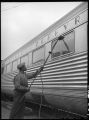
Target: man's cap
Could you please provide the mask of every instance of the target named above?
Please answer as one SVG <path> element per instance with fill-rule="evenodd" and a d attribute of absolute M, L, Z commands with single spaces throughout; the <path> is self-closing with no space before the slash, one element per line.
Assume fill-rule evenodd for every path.
<path fill-rule="evenodd" d="M 20 69 L 24 67 L 26 68 L 25 63 L 21 63 L 17 65 L 17 69 Z"/>

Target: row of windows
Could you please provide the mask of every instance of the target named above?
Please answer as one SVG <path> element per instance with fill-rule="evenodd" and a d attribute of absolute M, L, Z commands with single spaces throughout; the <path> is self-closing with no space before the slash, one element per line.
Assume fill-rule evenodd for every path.
<path fill-rule="evenodd" d="M 83 24 L 85 25 L 82 25 L 79 27 L 74 30 L 76 31 L 72 31 L 64 35 L 64 39 L 63 40 L 59 40 L 55 46 L 52 52 L 51 58 L 52 58 L 62 55 L 72 52 L 76 52 L 79 51 L 77 52 L 86 51 L 87 49 L 87 24 Z M 45 57 L 49 56 L 48 55 L 48 53 L 47 48 L 49 51 L 49 49 L 51 45 L 51 50 L 54 45 L 56 41 L 57 40 L 53 40 L 49 46 L 47 46 L 48 44 L 45 45 L 35 50 L 31 53 L 29 53 L 26 55 L 17 60 L 13 61 L 12 63 L 8 64 L 6 69 L 7 72 L 14 71 L 17 69 L 17 65 L 21 62 L 21 63 L 24 62 L 26 63 L 26 66 L 28 66 L 32 64 L 32 63 L 36 63 L 41 61 L 45 59 Z M 76 42 L 75 40 L 76 38 Z M 46 46 L 46 50 L 45 48 Z"/>
<path fill-rule="evenodd" d="M 17 69 L 17 65 L 20 63 L 21 63 L 25 62 L 26 66 L 28 66 L 32 64 L 33 63 L 39 62 L 45 59 L 44 53 L 45 51 L 44 50 L 44 46 L 38 49 L 33 51 L 33 52 L 26 55 L 22 57 L 18 60 L 13 61 L 13 62 L 8 64 L 6 70 L 8 72 L 15 71 Z M 11 66 L 12 64 L 12 68 Z M 33 60 L 33 61 L 32 62 L 32 60 Z M 18 63 L 18 61 L 19 61 L 19 62 Z"/>

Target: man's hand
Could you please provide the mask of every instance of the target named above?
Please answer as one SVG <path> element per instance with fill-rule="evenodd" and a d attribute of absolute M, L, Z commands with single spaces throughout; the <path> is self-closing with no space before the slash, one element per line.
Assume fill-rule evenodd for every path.
<path fill-rule="evenodd" d="M 40 67 L 39 71 L 41 72 L 41 70 L 42 72 L 44 67 L 42 67 L 44 66 Z"/>
<path fill-rule="evenodd" d="M 40 69 L 42 72 L 44 67 L 44 66 L 43 65 Z"/>
<path fill-rule="evenodd" d="M 27 92 L 31 91 L 30 90 L 29 86 L 27 89 Z"/>
<path fill-rule="evenodd" d="M 43 68 L 43 66 L 41 67 L 36 71 L 38 71 L 38 75 L 41 71 L 43 71 L 44 66 Z"/>

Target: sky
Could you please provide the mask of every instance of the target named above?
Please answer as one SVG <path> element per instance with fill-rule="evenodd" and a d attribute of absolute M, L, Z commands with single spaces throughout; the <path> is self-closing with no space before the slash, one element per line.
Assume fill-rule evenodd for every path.
<path fill-rule="evenodd" d="M 54 23 L 69 12 L 83 2 L 1 2 L 1 60 L 3 60 L 15 51 L 31 40 Z"/>

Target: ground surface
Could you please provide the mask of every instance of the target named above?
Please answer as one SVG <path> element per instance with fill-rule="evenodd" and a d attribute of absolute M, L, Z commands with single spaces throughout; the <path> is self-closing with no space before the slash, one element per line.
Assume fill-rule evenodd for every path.
<path fill-rule="evenodd" d="M 1 119 L 9 119 L 9 118 L 11 107 L 3 103 L 1 105 Z M 26 107 L 24 119 L 38 119 L 39 117 L 33 113 L 32 109 L 27 109 Z"/>
<path fill-rule="evenodd" d="M 63 111 L 57 112 L 55 112 L 51 110 L 47 109 L 42 109 L 41 107 L 41 111 L 39 115 L 39 110 L 35 110 L 32 108 L 33 109 L 25 107 L 25 114 L 24 119 L 81 119 L 81 118 L 77 116 L 77 117 L 73 115 L 71 115 L 67 113 L 61 112 Z M 3 102 L 2 100 L 1 105 L 1 119 L 9 119 L 10 112 L 12 107 L 9 103 L 8 105 L 8 102 Z"/>

